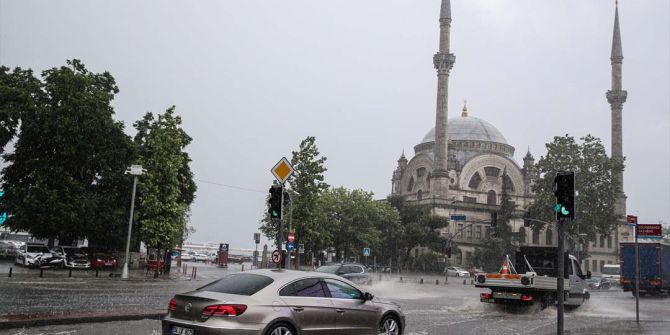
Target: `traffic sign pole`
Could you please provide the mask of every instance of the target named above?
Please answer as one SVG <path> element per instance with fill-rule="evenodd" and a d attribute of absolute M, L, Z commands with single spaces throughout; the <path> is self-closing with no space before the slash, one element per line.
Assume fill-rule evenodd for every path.
<path fill-rule="evenodd" d="M 279 221 L 279 226 L 277 246 L 279 250 L 284 250 L 283 239 L 283 224 L 284 194 L 284 189 L 285 183 L 292 174 L 293 174 L 294 170 L 289 161 L 283 156 L 275 165 L 271 170 L 271 172 L 275 177 L 281 186 L 281 201 Z M 290 254 L 287 263 L 287 267 L 290 267 Z M 278 264 L 278 269 L 282 266 Z"/>

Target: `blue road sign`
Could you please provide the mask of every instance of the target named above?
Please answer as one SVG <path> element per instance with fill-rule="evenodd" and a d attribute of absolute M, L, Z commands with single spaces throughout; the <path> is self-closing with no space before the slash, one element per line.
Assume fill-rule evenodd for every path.
<path fill-rule="evenodd" d="M 459 215 L 451 215 L 450 218 L 451 220 L 456 221 L 464 221 L 466 220 L 466 216 L 461 214 L 457 214 Z"/>
<path fill-rule="evenodd" d="M 295 247 L 294 248 L 294 244 L 293 242 L 289 242 L 287 245 L 287 250 L 289 251 L 293 251 Z"/>
<path fill-rule="evenodd" d="M 371 249 L 369 248 L 363 248 L 363 255 L 366 257 L 370 256 L 371 252 Z"/>

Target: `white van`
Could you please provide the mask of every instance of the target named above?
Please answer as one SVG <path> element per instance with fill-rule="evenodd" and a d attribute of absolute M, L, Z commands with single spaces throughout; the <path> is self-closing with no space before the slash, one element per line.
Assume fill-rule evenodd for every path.
<path fill-rule="evenodd" d="M 620 278 L 620 265 L 616 264 L 605 264 L 602 270 L 602 278 L 604 279 L 608 279 L 619 282 Z"/>

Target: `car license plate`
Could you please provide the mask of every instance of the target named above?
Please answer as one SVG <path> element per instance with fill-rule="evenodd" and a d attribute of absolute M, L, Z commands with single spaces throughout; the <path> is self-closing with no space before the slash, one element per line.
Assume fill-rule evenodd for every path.
<path fill-rule="evenodd" d="M 110 265 L 111 267 L 112 263 L 113 262 L 105 262 L 105 265 Z"/>
<path fill-rule="evenodd" d="M 489 303 L 493 303 L 496 301 L 493 299 L 489 299 L 481 298 L 480 301 L 483 302 Z"/>
<path fill-rule="evenodd" d="M 170 333 L 173 335 L 194 335 L 195 333 L 194 329 L 177 326 L 172 326 Z"/>

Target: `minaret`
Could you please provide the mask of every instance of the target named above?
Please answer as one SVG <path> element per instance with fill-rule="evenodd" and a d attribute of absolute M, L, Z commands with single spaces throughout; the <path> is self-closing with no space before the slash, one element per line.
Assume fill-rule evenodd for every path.
<path fill-rule="evenodd" d="M 622 65 L 623 57 L 619 24 L 618 5 L 618 0 L 615 11 L 613 35 L 611 54 L 611 89 L 606 94 L 607 99 L 611 107 L 611 136 L 612 140 L 611 149 L 611 154 L 612 158 L 623 161 L 622 136 L 622 113 L 623 105 L 627 97 L 627 91 L 622 90 Z M 618 173 L 613 177 L 621 192 L 618 195 L 616 205 L 616 212 L 621 217 L 625 216 L 626 210 L 625 202 L 626 197 L 623 191 L 623 177 L 622 173 Z"/>
<path fill-rule="evenodd" d="M 449 52 L 450 48 L 450 35 L 451 15 L 450 0 L 442 0 L 441 4 L 440 23 L 440 35 L 439 52 L 433 56 L 433 60 L 434 66 L 437 71 L 438 82 L 436 112 L 435 138 L 434 151 L 434 160 L 435 164 L 431 179 L 431 190 L 435 197 L 447 199 L 449 180 L 447 168 L 448 158 L 447 128 L 448 112 L 448 80 L 450 71 L 455 61 L 455 56 Z"/>

